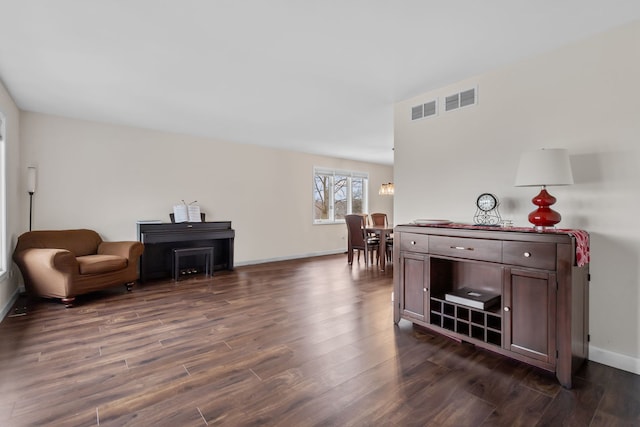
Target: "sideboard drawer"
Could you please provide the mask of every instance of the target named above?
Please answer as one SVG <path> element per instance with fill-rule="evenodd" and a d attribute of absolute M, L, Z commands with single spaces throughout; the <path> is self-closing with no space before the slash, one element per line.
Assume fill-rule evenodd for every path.
<path fill-rule="evenodd" d="M 401 233 L 400 249 L 404 251 L 418 252 L 427 253 L 429 248 L 428 242 L 429 240 L 429 236 L 421 234 L 413 233 Z"/>
<path fill-rule="evenodd" d="M 502 262 L 502 241 L 444 236 L 430 236 L 430 253 L 436 255 L 441 255 L 493 262 Z"/>
<path fill-rule="evenodd" d="M 548 270 L 556 270 L 556 247 L 555 243 L 531 242 L 505 241 L 503 245 L 504 250 L 503 255 L 503 263 L 526 267 L 536 268 Z"/>

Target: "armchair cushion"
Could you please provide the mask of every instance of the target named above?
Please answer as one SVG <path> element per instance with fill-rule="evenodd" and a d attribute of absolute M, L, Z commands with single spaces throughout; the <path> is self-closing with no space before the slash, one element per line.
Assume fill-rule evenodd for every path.
<path fill-rule="evenodd" d="M 79 265 L 79 274 L 97 274 L 120 270 L 127 267 L 127 258 L 115 255 L 85 255 L 87 256 L 75 257 Z"/>

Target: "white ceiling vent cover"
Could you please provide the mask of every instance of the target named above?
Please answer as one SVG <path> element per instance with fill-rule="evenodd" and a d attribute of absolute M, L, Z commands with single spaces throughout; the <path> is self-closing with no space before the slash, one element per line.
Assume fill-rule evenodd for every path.
<path fill-rule="evenodd" d="M 459 108 L 460 104 L 459 103 L 459 94 L 454 94 L 456 95 L 451 95 L 446 97 L 445 100 L 445 111 L 451 111 L 455 109 Z"/>
<path fill-rule="evenodd" d="M 415 120 L 423 118 L 423 105 L 420 105 L 412 107 L 411 112 L 411 120 Z"/>
<path fill-rule="evenodd" d="M 476 103 L 475 89 L 472 89 L 461 92 L 460 93 L 460 107 L 463 107 L 471 105 L 475 105 Z"/>
<path fill-rule="evenodd" d="M 437 100 L 433 100 L 426 103 L 416 106 L 412 107 L 411 112 L 411 120 L 416 120 L 433 116 L 437 115 Z"/>
<path fill-rule="evenodd" d="M 477 88 L 473 88 L 445 97 L 445 111 L 451 111 L 460 108 L 475 105 L 477 104 Z"/>

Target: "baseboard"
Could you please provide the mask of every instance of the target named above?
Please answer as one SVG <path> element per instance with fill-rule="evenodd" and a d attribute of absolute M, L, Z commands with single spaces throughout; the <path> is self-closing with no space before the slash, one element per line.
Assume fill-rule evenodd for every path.
<path fill-rule="evenodd" d="M 4 319 L 11 310 L 11 309 L 17 300 L 20 294 L 20 289 L 16 289 L 7 303 L 2 309 L 0 312 L 0 321 Z"/>
<path fill-rule="evenodd" d="M 233 266 L 239 266 L 260 264 L 272 262 L 283 261 L 305 258 L 320 256 L 333 255 L 337 254 L 346 253 L 346 249 L 337 249 L 333 250 L 301 254 L 290 256 L 272 258 L 239 262 L 235 262 Z"/>
<path fill-rule="evenodd" d="M 606 350 L 593 346 L 589 346 L 589 360 L 629 372 L 640 375 L 640 359 Z"/>

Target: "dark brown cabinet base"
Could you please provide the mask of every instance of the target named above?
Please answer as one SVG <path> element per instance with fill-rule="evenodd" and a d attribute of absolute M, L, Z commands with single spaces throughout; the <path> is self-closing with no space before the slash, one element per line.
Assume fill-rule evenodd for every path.
<path fill-rule="evenodd" d="M 424 227 L 401 225 L 394 229 L 395 240 L 394 257 L 399 267 L 394 272 L 394 322 L 405 319 L 432 330 L 553 372 L 564 387 L 571 388 L 571 375 L 588 356 L 588 265 L 575 266 L 575 240 L 570 233 L 553 232 L 541 233 L 523 231 L 461 227 Z M 499 295 L 499 302 L 484 309 L 449 301 L 446 295 L 463 288 L 471 288 L 483 293 Z"/>

